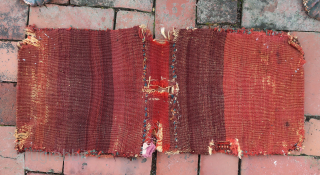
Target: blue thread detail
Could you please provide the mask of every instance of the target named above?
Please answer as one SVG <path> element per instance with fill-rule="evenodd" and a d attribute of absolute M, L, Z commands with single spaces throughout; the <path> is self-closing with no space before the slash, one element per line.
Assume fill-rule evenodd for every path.
<path fill-rule="evenodd" d="M 173 70 L 174 66 L 173 65 L 170 66 Z"/>
<path fill-rule="evenodd" d="M 145 53 L 143 53 L 143 56 L 145 56 Z"/>
<path fill-rule="evenodd" d="M 173 78 L 177 78 L 177 75 L 174 75 Z"/>
<path fill-rule="evenodd" d="M 171 95 L 171 98 L 174 98 L 174 95 Z"/>
<path fill-rule="evenodd" d="M 172 62 L 175 62 L 175 59 L 173 59 Z"/>
<path fill-rule="evenodd" d="M 174 57 L 175 57 L 175 54 L 171 55 Z"/>
<path fill-rule="evenodd" d="M 143 44 L 143 47 L 145 47 L 145 44 Z"/>
<path fill-rule="evenodd" d="M 148 94 L 146 94 L 146 97 L 148 97 Z"/>
<path fill-rule="evenodd" d="M 144 132 L 146 132 L 146 129 L 144 129 Z"/>
<path fill-rule="evenodd" d="M 146 119 L 145 118 L 144 123 L 146 123 Z"/>
<path fill-rule="evenodd" d="M 175 47 L 175 43 L 174 42 L 173 47 Z"/>
<path fill-rule="evenodd" d="M 174 100 L 174 103 L 176 103 L 176 100 Z"/>
<path fill-rule="evenodd" d="M 143 139 L 143 142 L 145 142 L 145 139 Z"/>
<path fill-rule="evenodd" d="M 177 148 L 177 145 L 174 147 Z"/>
<path fill-rule="evenodd" d="M 147 107 L 145 107 L 145 110 L 147 110 Z"/>
<path fill-rule="evenodd" d="M 175 70 L 173 70 L 173 73 L 175 73 Z"/>
<path fill-rule="evenodd" d="M 147 134 L 143 134 L 143 137 L 147 136 L 145 135 Z"/>
<path fill-rule="evenodd" d="M 146 116 L 149 114 L 146 112 L 145 115 Z"/>

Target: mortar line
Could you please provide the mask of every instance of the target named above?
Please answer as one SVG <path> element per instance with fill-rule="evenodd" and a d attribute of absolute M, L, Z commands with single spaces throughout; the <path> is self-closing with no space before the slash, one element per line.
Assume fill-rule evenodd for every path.
<path fill-rule="evenodd" d="M 156 0 L 153 0 L 153 5 L 152 9 L 154 17 L 153 30 L 153 38 L 155 38 L 155 32 L 156 28 L 155 30 L 156 26 Z"/>
<path fill-rule="evenodd" d="M 238 163 L 238 175 L 241 175 L 241 169 L 242 159 L 239 158 Z"/>
<path fill-rule="evenodd" d="M 200 167 L 201 169 L 200 165 L 201 161 L 200 163 L 201 159 L 201 155 L 199 153 L 198 158 L 198 164 L 197 171 L 197 175 L 200 175 Z"/>

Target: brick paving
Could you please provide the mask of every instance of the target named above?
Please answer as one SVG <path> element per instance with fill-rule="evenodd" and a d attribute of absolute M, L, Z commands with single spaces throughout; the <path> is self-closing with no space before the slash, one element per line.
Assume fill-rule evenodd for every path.
<path fill-rule="evenodd" d="M 320 148 L 319 143 L 320 131 L 320 81 L 319 77 L 320 71 L 320 21 L 310 18 L 303 9 L 301 0 L 197 0 L 71 0 L 52 0 L 51 4 L 41 7 L 29 7 L 20 0 L 0 0 L 0 7 L 0 152 L 0 174 L 15 174 L 20 175 L 24 174 L 24 170 L 29 170 L 28 175 L 43 173 L 84 174 L 180 174 L 186 175 L 193 174 L 243 174 L 320 174 L 319 164 Z M 72 28 L 101 30 L 126 28 L 142 24 L 146 24 L 150 30 L 154 32 L 155 38 L 164 39 L 160 32 L 161 27 L 165 27 L 166 31 L 170 30 L 174 27 L 179 28 L 194 27 L 209 28 L 209 26 L 225 26 L 231 24 L 239 27 L 282 30 L 291 30 L 293 35 L 298 36 L 299 41 L 305 53 L 306 62 L 305 67 L 305 115 L 307 119 L 305 123 L 305 139 L 302 151 L 290 153 L 297 156 L 260 156 L 244 157 L 240 162 L 237 157 L 223 154 L 201 155 L 198 161 L 198 155 L 185 154 L 175 155 L 157 154 L 157 159 L 147 158 L 149 159 L 140 158 L 131 161 L 125 158 L 104 158 L 67 156 L 63 159 L 61 155 L 56 155 L 33 152 L 28 152 L 18 155 L 14 149 L 14 141 L 16 106 L 17 52 L 16 43 L 24 38 L 24 29 L 28 22 L 42 28 Z"/>
<path fill-rule="evenodd" d="M 163 153 L 158 153 L 156 166 L 157 166 L 156 174 L 159 175 L 176 175 L 180 174 L 185 175 L 197 175 L 198 167 L 198 155 L 190 154 L 185 154 L 167 155 Z"/>
<path fill-rule="evenodd" d="M 17 65 L 18 63 L 17 58 L 17 54 L 18 50 L 16 46 L 17 44 L 17 42 L 6 41 L 2 42 L 0 40 L 0 81 L 11 81 L 16 82 L 17 80 Z"/>

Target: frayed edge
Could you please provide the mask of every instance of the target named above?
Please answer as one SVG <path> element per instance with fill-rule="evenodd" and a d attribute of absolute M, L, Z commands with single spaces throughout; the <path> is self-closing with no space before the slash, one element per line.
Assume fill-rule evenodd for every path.
<path fill-rule="evenodd" d="M 142 40 L 143 38 L 143 42 L 147 40 L 151 40 L 150 39 L 152 40 L 152 34 L 150 30 L 148 29 L 146 25 L 143 24 L 139 26 L 140 30 L 139 31 L 139 36 Z"/>
<path fill-rule="evenodd" d="M 25 29 L 25 33 L 27 36 L 28 37 L 21 42 L 17 42 L 19 43 L 17 45 L 19 49 L 24 45 L 31 45 L 36 47 L 40 47 L 40 43 L 38 39 L 36 39 L 35 28 L 34 24 L 33 26 L 29 26 Z"/>
<path fill-rule="evenodd" d="M 161 123 L 159 123 L 158 126 L 158 131 L 156 137 L 157 138 L 156 149 L 158 152 L 162 152 L 163 150 L 162 144 L 163 136 L 163 128 Z"/>
<path fill-rule="evenodd" d="M 24 151 L 24 146 L 26 141 L 29 137 L 31 134 L 31 127 L 26 127 L 22 126 L 20 130 L 16 129 L 15 132 L 14 137 L 16 138 L 15 143 L 16 143 L 15 147 L 17 151 L 22 152 Z"/>
<path fill-rule="evenodd" d="M 167 155 L 171 155 L 180 154 L 180 151 L 168 151 L 164 153 Z"/>

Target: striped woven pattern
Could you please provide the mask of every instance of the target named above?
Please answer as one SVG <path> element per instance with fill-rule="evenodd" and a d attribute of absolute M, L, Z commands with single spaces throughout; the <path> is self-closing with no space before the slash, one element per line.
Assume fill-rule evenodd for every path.
<path fill-rule="evenodd" d="M 18 60 L 18 76 L 16 149 L 21 152 L 29 149 L 63 153 L 82 153 L 99 157 L 108 155 L 126 157 L 148 156 L 155 150 L 174 154 L 187 152 L 197 154 L 209 154 L 221 152 L 238 156 L 248 155 L 287 154 L 292 150 L 300 149 L 304 136 L 304 97 L 303 52 L 296 39 L 286 33 L 269 31 L 259 32 L 250 30 L 196 29 L 182 29 L 171 32 L 168 41 L 154 41 L 151 34 L 143 25 L 127 29 L 99 31 L 71 29 L 40 29 L 30 26 L 26 29 L 28 37 L 20 45 Z"/>

